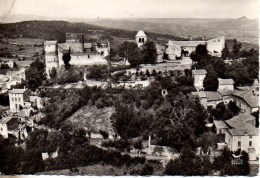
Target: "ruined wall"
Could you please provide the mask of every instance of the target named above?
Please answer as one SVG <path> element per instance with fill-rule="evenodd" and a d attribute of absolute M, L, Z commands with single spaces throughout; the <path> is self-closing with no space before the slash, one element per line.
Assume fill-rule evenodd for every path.
<path fill-rule="evenodd" d="M 101 65 L 106 65 L 108 64 L 106 59 L 104 59 L 98 54 L 87 54 L 84 53 L 80 54 L 71 54 L 71 59 L 69 63 L 72 65 L 96 65 L 94 64 Z M 59 51 L 58 56 L 59 62 L 59 66 L 63 66 L 64 65 L 64 61 L 62 59 L 62 55 L 63 55 L 61 51 Z"/>
<path fill-rule="evenodd" d="M 46 68 L 45 68 L 48 80 L 50 77 L 50 73 L 52 68 L 58 68 L 59 66 L 59 64 L 58 55 L 54 54 L 45 54 L 45 62 Z"/>
<path fill-rule="evenodd" d="M 215 38 L 207 41 L 207 48 L 210 53 L 214 53 L 216 52 L 221 53 L 222 50 L 225 46 L 225 37 L 223 36 L 221 37 Z"/>

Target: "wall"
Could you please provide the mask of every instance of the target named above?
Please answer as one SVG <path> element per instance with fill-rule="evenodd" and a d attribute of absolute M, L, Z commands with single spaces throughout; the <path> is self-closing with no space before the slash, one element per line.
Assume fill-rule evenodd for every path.
<path fill-rule="evenodd" d="M 139 47 L 143 45 L 145 42 L 146 44 L 147 38 L 146 36 L 142 36 L 140 37 L 136 37 L 136 42 L 138 46 Z M 141 42 L 138 40 L 141 39 Z"/>
<path fill-rule="evenodd" d="M 218 89 L 221 90 L 232 90 L 233 92 L 234 88 L 234 85 L 219 85 Z"/>
<path fill-rule="evenodd" d="M 23 94 L 15 94 L 9 93 L 9 97 L 10 107 L 11 112 L 18 112 L 19 110 L 19 105 L 24 106 Z"/>
<path fill-rule="evenodd" d="M 50 45 L 46 45 L 45 43 L 44 47 L 45 49 L 45 53 L 49 53 L 56 52 L 56 44 Z"/>
<path fill-rule="evenodd" d="M 204 89 L 203 85 L 203 81 L 206 75 L 194 75 L 194 85 L 197 90 L 203 90 Z"/>
<path fill-rule="evenodd" d="M 70 46 L 72 54 L 73 52 L 78 53 L 78 52 L 81 53 L 83 52 L 83 44 L 79 42 L 74 42 L 76 43 L 71 43 Z"/>
<path fill-rule="evenodd" d="M 59 55 L 51 54 L 46 54 L 45 57 L 45 62 L 46 68 L 45 68 L 48 80 L 49 78 L 50 80 L 50 72 L 52 68 L 58 68 L 59 66 L 58 61 L 59 63 L 58 56 Z"/>
<path fill-rule="evenodd" d="M 215 38 L 207 41 L 207 48 L 210 53 L 214 53 L 214 51 L 215 51 L 219 53 L 221 53 L 222 50 L 225 46 L 225 37 L 223 36 L 221 37 Z"/>
<path fill-rule="evenodd" d="M 232 95 L 232 97 L 236 104 L 241 110 L 242 113 L 246 113 L 251 114 L 252 112 L 252 108 L 242 99 L 236 96 Z"/>
<path fill-rule="evenodd" d="M 7 124 L 0 124 L 0 136 L 1 134 L 4 138 L 8 138 L 8 133 Z"/>

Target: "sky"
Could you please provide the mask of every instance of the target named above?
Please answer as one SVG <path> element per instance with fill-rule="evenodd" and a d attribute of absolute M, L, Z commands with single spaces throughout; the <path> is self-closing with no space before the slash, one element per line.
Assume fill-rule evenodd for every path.
<path fill-rule="evenodd" d="M 26 14 L 39 16 L 58 17 L 88 18 L 98 18 L 96 17 L 105 18 L 238 18 L 244 16 L 251 19 L 255 19 L 258 18 L 259 12 L 259 0 L 0 0 L 0 16 L 11 14 L 11 15 Z"/>

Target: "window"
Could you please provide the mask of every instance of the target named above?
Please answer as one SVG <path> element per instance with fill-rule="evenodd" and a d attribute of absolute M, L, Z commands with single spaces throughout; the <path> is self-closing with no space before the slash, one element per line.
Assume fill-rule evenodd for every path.
<path fill-rule="evenodd" d="M 15 98 L 15 102 L 17 102 L 17 98 Z"/>
<path fill-rule="evenodd" d="M 238 141 L 238 146 L 240 149 L 241 145 L 241 141 Z"/>
<path fill-rule="evenodd" d="M 142 42 L 142 40 L 143 39 L 139 38 L 139 42 Z"/>
<path fill-rule="evenodd" d="M 19 103 L 21 100 L 19 97 L 18 99 Z"/>
<path fill-rule="evenodd" d="M 252 138 L 252 136 L 249 136 L 249 138 Z"/>
<path fill-rule="evenodd" d="M 251 148 L 252 144 L 252 141 L 249 141 L 249 145 Z"/>

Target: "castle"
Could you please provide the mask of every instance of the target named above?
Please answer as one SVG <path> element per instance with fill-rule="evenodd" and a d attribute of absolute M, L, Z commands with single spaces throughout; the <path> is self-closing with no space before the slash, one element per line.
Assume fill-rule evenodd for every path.
<path fill-rule="evenodd" d="M 220 57 L 222 49 L 225 47 L 225 37 L 223 36 L 216 38 L 206 41 L 175 41 L 169 40 L 168 44 L 167 45 L 166 54 L 168 55 L 168 59 L 177 59 L 184 56 L 184 57 L 188 57 L 189 56 L 191 52 L 195 51 L 197 45 L 206 45 L 207 49 L 208 50 L 210 55 Z"/>
<path fill-rule="evenodd" d="M 58 68 L 64 65 L 63 56 L 65 54 L 69 54 L 72 59 L 68 62 L 72 65 L 108 65 L 107 60 L 104 58 L 109 55 L 110 49 L 110 44 L 108 40 L 104 40 L 98 39 L 95 40 L 87 39 L 86 35 L 79 33 L 66 33 L 66 43 L 59 43 L 56 41 L 44 41 L 45 56 L 46 72 L 48 78 L 50 78 L 50 73 L 53 68 Z"/>

